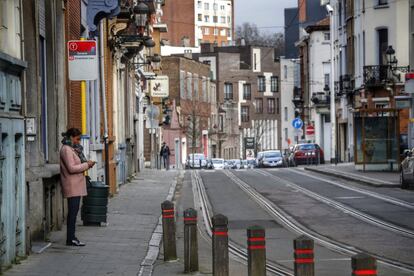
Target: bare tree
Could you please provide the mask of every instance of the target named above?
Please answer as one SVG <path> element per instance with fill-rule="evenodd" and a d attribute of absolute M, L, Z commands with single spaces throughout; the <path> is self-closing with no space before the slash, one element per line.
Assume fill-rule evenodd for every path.
<path fill-rule="evenodd" d="M 264 121 L 262 120 L 255 120 L 252 125 L 254 138 L 255 138 L 255 153 L 257 157 L 257 153 L 262 150 L 262 138 L 264 134 L 265 130 L 264 125 Z"/>
<path fill-rule="evenodd" d="M 251 45 L 271 47 L 275 47 L 275 56 L 280 56 L 284 54 L 284 34 L 280 32 L 266 33 L 260 31 L 256 24 L 246 22 L 236 27 L 236 39 L 244 38 L 247 45 Z"/>

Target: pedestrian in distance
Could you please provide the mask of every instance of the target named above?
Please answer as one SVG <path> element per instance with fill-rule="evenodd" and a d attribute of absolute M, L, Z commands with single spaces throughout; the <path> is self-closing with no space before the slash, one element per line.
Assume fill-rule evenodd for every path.
<path fill-rule="evenodd" d="M 167 170 L 169 170 L 169 164 L 170 150 L 168 146 L 164 141 L 162 144 L 160 155 L 163 161 L 164 167 Z"/>
<path fill-rule="evenodd" d="M 63 194 L 67 201 L 68 210 L 67 215 L 67 234 L 66 245 L 71 246 L 85 246 L 85 243 L 81 242 L 75 235 L 76 219 L 79 209 L 80 201 L 82 197 L 87 195 L 86 178 L 84 173 L 95 165 L 96 162 L 86 159 L 83 153 L 83 149 L 80 143 L 81 139 L 81 133 L 79 129 L 73 128 L 62 134 L 63 138 L 60 153 L 60 168 L 61 182 Z"/>

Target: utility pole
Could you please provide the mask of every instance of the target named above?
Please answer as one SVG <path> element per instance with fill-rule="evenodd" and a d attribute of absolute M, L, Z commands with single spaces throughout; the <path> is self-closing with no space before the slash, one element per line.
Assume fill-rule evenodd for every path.
<path fill-rule="evenodd" d="M 334 9 L 329 3 L 326 7 L 329 14 L 330 20 L 330 26 L 331 54 L 331 58 L 330 89 L 331 93 L 330 98 L 330 107 L 331 129 L 331 163 L 337 163 L 336 142 L 336 121 L 335 89 L 335 75 L 334 52 L 334 20 L 335 22 L 334 15 Z"/>

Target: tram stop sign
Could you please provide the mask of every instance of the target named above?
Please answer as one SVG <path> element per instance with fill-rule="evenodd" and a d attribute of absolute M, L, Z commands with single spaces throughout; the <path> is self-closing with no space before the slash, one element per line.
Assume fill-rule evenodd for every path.
<path fill-rule="evenodd" d="M 68 63 L 69 79 L 73 81 L 98 80 L 98 66 L 97 45 L 96 41 L 92 40 L 72 40 L 67 42 L 68 54 Z"/>

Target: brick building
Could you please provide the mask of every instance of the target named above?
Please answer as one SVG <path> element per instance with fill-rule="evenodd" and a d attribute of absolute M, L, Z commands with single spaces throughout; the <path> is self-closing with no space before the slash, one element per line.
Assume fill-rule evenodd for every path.
<path fill-rule="evenodd" d="M 208 131 L 210 127 L 211 113 L 211 99 L 210 94 L 211 90 L 210 73 L 210 67 L 189 57 L 172 56 L 170 57 L 163 57 L 163 73 L 169 77 L 170 85 L 169 98 L 173 103 L 173 111 L 171 125 L 163 127 L 163 135 L 162 140 L 168 144 L 171 150 L 170 164 L 174 166 L 180 163 L 184 164 L 188 154 L 193 153 L 203 153 L 206 157 L 209 156 L 209 146 Z"/>
<path fill-rule="evenodd" d="M 217 83 L 218 127 L 217 133 L 219 137 L 218 150 L 220 156 L 227 159 L 246 157 L 243 144 L 244 138 L 254 137 L 256 141 L 256 151 L 275 149 L 279 149 L 281 144 L 281 136 L 279 78 L 279 61 L 274 55 L 274 48 L 249 46 L 214 47 L 210 44 L 204 44 L 198 59 L 202 62 L 210 64 L 212 72 L 212 79 Z"/>
<path fill-rule="evenodd" d="M 198 47 L 203 43 L 215 43 L 221 46 L 226 46 L 231 45 L 234 38 L 234 0 L 172 0 L 167 2 L 164 8 L 164 14 L 163 18 L 169 27 L 169 32 L 163 34 L 162 37 L 169 45 L 178 46 L 192 46 Z"/>

